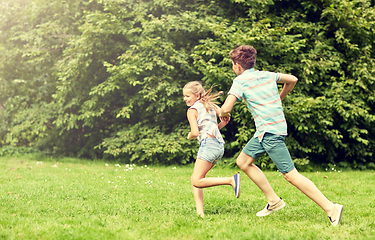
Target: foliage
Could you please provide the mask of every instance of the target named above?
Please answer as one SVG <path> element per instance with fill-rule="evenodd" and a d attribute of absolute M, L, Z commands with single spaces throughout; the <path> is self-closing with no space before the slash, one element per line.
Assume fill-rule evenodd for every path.
<path fill-rule="evenodd" d="M 91 158 L 120 158 L 133 162 L 169 164 L 175 163 L 184 164 L 193 161 L 197 148 L 196 142 L 186 140 L 188 125 L 186 118 L 186 107 L 182 100 L 181 90 L 185 83 L 200 79 L 206 87 L 215 86 L 215 90 L 227 92 L 235 75 L 231 69 L 229 53 L 238 44 L 251 44 L 258 50 L 256 69 L 295 74 L 299 78 L 299 82 L 283 103 L 289 130 L 288 146 L 297 166 L 308 169 L 309 164 L 323 165 L 341 163 L 359 167 L 372 167 L 375 141 L 374 84 L 374 21 L 375 13 L 373 1 L 363 0 L 296 1 L 284 0 L 219 1 L 163 0 L 158 1 L 112 0 L 94 1 L 5 0 L 0 3 L 0 146 L 20 146 L 35 147 L 50 154 Z M 232 113 L 232 121 L 222 132 L 226 137 L 226 157 L 235 157 L 255 131 L 251 116 L 244 103 L 237 103 Z M 272 168 L 272 162 L 266 157 L 260 160 L 259 165 L 264 168 Z"/>
<path fill-rule="evenodd" d="M 163 135 L 163 133 L 158 126 L 152 129 L 143 127 L 136 123 L 133 127 L 119 131 L 116 137 L 104 139 L 103 143 L 98 146 L 105 149 L 104 153 L 112 155 L 116 157 L 121 156 L 122 161 L 129 162 L 135 162 L 145 164 L 151 163 L 154 164 L 166 164 L 171 165 L 176 163 L 181 164 L 185 164 L 191 162 L 197 154 L 197 143 L 186 139 L 186 136 L 188 132 L 186 129 L 180 129 L 167 135 Z"/>
<path fill-rule="evenodd" d="M 21 147 L 6 146 L 4 146 L 0 148 L 0 156 L 22 156 L 26 156 L 29 154 L 33 154 L 33 155 L 37 154 L 38 155 L 43 156 L 43 153 L 42 153 L 35 148 L 31 147 L 19 146 Z"/>
<path fill-rule="evenodd" d="M 226 72 L 230 70 L 212 71 L 228 66 L 227 54 L 232 44 L 249 44 L 258 48 L 257 67 L 259 69 L 293 74 L 299 77 L 299 82 L 293 91 L 284 102 L 284 106 L 289 127 L 289 136 L 287 143 L 294 158 L 306 158 L 318 164 L 328 162 L 348 161 L 349 162 L 358 161 L 362 163 L 373 162 L 372 158 L 374 142 L 374 97 L 373 73 L 374 55 L 372 50 L 374 37 L 371 27 L 374 23 L 374 10 L 368 1 L 333 1 L 312 6 L 306 2 L 291 4 L 294 10 L 284 7 L 282 2 L 268 3 L 268 13 L 261 15 L 252 22 L 248 18 L 240 19 L 234 24 L 228 24 L 224 27 L 218 26 L 211 28 L 216 37 L 202 40 L 197 47 L 196 63 L 209 82 L 215 82 L 223 78 L 221 85 L 228 87 L 230 79 L 220 72 Z M 239 124 L 237 138 L 230 146 L 236 147 L 245 143 L 252 134 L 252 131 L 244 131 L 244 125 L 252 121 L 251 117 L 242 106 L 237 106 L 236 112 L 242 113 L 233 116 L 235 122 Z M 219 76 L 211 73 L 219 73 Z"/>
<path fill-rule="evenodd" d="M 56 64 L 59 60 L 65 48 L 66 43 L 73 35 L 78 33 L 79 20 L 83 13 L 83 7 L 90 9 L 91 4 L 87 1 L 62 1 L 27 1 L 19 0 L 13 1 L 3 0 L 0 5 L 0 11 L 2 19 L 0 23 L 0 109 L 0 119 L 2 123 L 0 145 L 31 146 L 49 137 L 56 129 L 54 122 L 56 115 L 56 106 L 53 97 L 57 86 Z"/>

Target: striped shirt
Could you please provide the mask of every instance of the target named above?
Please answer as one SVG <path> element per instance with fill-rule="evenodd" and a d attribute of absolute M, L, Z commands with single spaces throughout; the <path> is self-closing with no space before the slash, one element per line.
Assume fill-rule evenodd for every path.
<path fill-rule="evenodd" d="M 199 135 L 197 139 L 199 143 L 204 139 L 205 139 L 209 136 L 207 134 L 213 135 L 219 142 L 224 143 L 224 140 L 222 136 L 218 127 L 216 111 L 212 108 L 208 113 L 204 106 L 200 101 L 196 101 L 189 109 L 196 109 L 198 113 L 197 122 L 199 133 Z"/>
<path fill-rule="evenodd" d="M 228 93 L 234 95 L 238 100 L 244 100 L 249 108 L 255 123 L 256 129 L 255 137 L 258 137 L 261 143 L 263 137 L 266 132 L 279 135 L 287 135 L 287 126 L 279 93 L 277 82 L 281 80 L 280 74 L 272 72 L 254 70 L 252 67 L 251 69 L 245 70 L 242 74 L 237 76 L 234 80 L 230 90 Z"/>

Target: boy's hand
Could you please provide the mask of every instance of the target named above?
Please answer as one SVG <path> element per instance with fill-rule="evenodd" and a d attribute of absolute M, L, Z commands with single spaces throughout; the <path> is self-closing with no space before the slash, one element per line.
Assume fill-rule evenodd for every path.
<path fill-rule="evenodd" d="M 228 118 L 229 116 L 229 119 L 231 115 L 229 114 L 231 113 L 226 113 L 220 112 L 219 117 L 221 118 L 219 119 L 224 118 Z"/>

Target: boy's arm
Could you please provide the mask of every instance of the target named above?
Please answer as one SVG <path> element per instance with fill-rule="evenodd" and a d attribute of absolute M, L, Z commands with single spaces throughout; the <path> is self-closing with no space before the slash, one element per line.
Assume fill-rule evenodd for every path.
<path fill-rule="evenodd" d="M 230 120 L 230 116 L 222 117 L 220 115 L 220 107 L 215 104 L 214 106 L 215 106 L 216 115 L 220 117 L 220 123 L 218 125 L 219 130 L 220 130 L 229 123 Z"/>
<path fill-rule="evenodd" d="M 228 95 L 224 103 L 221 107 L 219 116 L 222 117 L 228 117 L 231 115 L 229 114 L 237 100 L 237 99 L 234 95 L 230 94 L 231 95 Z"/>
<path fill-rule="evenodd" d="M 189 109 L 187 113 L 187 117 L 190 125 L 191 131 L 192 132 L 189 132 L 187 139 L 189 140 L 197 138 L 199 135 L 199 131 L 197 123 L 198 112 L 194 109 Z"/>
<path fill-rule="evenodd" d="M 298 80 L 298 78 L 293 75 L 287 74 L 280 74 L 281 79 L 280 79 L 279 83 L 284 83 L 284 85 L 282 90 L 280 94 L 281 101 L 282 100 L 283 100 L 289 92 L 293 89 L 296 84 Z"/>

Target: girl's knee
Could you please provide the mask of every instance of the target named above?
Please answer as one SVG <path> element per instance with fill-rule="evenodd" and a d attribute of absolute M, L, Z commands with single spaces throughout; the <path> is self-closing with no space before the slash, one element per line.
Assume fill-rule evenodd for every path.
<path fill-rule="evenodd" d="M 193 174 L 191 177 L 191 182 L 194 187 L 200 188 L 200 181 L 198 180 L 202 179 L 198 176 Z"/>

